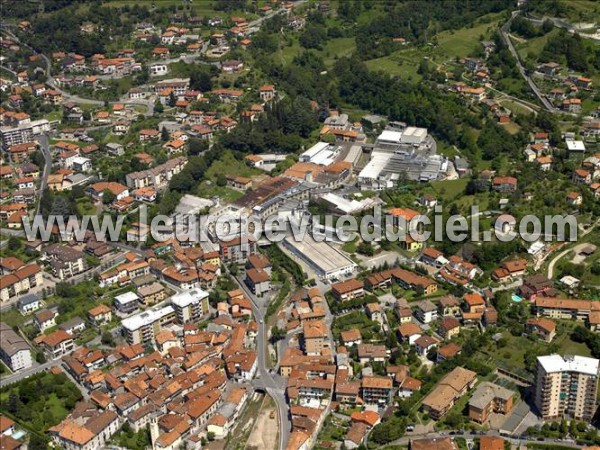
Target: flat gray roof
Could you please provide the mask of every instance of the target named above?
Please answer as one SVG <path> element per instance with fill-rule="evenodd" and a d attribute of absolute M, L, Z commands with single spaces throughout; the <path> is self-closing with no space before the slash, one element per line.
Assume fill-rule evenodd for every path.
<path fill-rule="evenodd" d="M 354 262 L 337 250 L 325 242 L 317 242 L 307 233 L 303 238 L 303 240 L 298 242 L 294 240 L 292 236 L 288 236 L 285 240 L 288 246 L 292 247 L 295 251 L 303 255 L 305 259 L 318 269 L 323 274 L 325 274 L 339 270 L 349 266 L 357 266 Z"/>

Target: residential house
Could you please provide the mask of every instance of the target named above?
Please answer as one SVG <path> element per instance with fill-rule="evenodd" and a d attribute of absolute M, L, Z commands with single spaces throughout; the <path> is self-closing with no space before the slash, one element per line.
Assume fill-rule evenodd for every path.
<path fill-rule="evenodd" d="M 423 335 L 415 340 L 414 344 L 417 354 L 425 358 L 431 350 L 437 347 L 440 342 L 437 338 L 427 335 Z"/>
<path fill-rule="evenodd" d="M 517 188 L 517 179 L 513 177 L 507 176 L 505 177 L 494 177 L 492 181 L 492 189 L 499 192 L 515 192 Z"/>
<path fill-rule="evenodd" d="M 359 298 L 364 296 L 365 294 L 363 281 L 355 279 L 352 279 L 347 281 L 343 282 L 336 283 L 331 285 L 331 291 L 334 298 L 339 301 L 344 301 L 351 300 L 355 298 Z"/>
<path fill-rule="evenodd" d="M 438 315 L 438 311 L 436 305 L 429 300 L 423 300 L 418 303 L 417 306 L 415 315 L 422 323 L 427 324 L 437 319 Z"/>
<path fill-rule="evenodd" d="M 87 268 L 85 255 L 81 252 L 65 245 L 53 244 L 43 249 L 43 255 L 45 259 L 49 261 L 53 272 L 55 276 L 62 280 L 68 279 L 86 270 Z"/>
<path fill-rule="evenodd" d="M 27 369 L 33 365 L 33 361 L 31 349 L 28 343 L 21 335 L 16 333 L 10 326 L 3 322 L 0 322 L 0 359 L 11 371 L 16 372 L 20 370 Z M 6 430 L 0 430 L 3 434 Z M 0 416 L 0 423 L 2 420 L 2 416 Z"/>
<path fill-rule="evenodd" d="M 430 415 L 434 420 L 438 420 L 446 414 L 459 399 L 475 386 L 477 379 L 477 374 L 467 369 L 460 367 L 456 367 L 449 373 L 443 377 L 440 381 L 428 394 L 424 399 L 422 403 L 422 409 Z"/>
<path fill-rule="evenodd" d="M 59 358 L 71 352 L 74 348 L 74 343 L 73 336 L 61 329 L 59 329 L 48 335 L 44 335 L 37 337 L 34 341 L 36 344 L 41 345 L 52 359 Z"/>
<path fill-rule="evenodd" d="M 112 314 L 111 309 L 106 305 L 102 304 L 93 308 L 88 311 L 88 317 L 90 321 L 93 325 L 98 326 L 104 325 L 110 323 L 112 320 Z"/>
<path fill-rule="evenodd" d="M 546 342 L 551 342 L 556 335 L 556 323 L 553 321 L 544 317 L 537 318 L 532 318 L 527 320 L 526 327 L 526 332 L 534 334 L 538 336 L 542 340 Z"/>
<path fill-rule="evenodd" d="M 486 423 L 489 419 L 491 414 L 501 414 L 507 417 L 512 411 L 514 394 L 511 390 L 493 383 L 485 381 L 480 384 L 475 391 L 470 399 L 468 404 L 469 412 L 469 419 L 480 424 Z"/>
<path fill-rule="evenodd" d="M 452 317 L 444 317 L 440 322 L 438 332 L 444 339 L 449 340 L 456 336 L 460 335 L 460 322 L 456 318 Z"/>
<path fill-rule="evenodd" d="M 246 271 L 246 276 L 245 281 L 250 289 L 256 296 L 261 297 L 266 293 L 268 293 L 271 289 L 271 278 L 270 274 L 266 271 L 262 269 L 256 269 L 252 268 L 247 270 Z"/>

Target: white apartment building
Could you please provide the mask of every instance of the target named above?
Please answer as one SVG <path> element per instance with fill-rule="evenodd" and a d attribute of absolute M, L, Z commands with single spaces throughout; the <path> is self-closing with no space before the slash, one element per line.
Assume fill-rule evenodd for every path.
<path fill-rule="evenodd" d="M 175 317 L 175 312 L 173 306 L 170 305 L 148 310 L 127 318 L 122 321 L 122 333 L 129 345 L 138 344 L 143 344 L 152 343 L 157 335 L 161 330 L 164 325 L 173 321 Z"/>
<path fill-rule="evenodd" d="M 32 366 L 33 360 L 31 354 L 31 350 L 24 338 L 23 338 L 13 331 L 11 327 L 0 321 L 0 358 L 4 364 L 8 366 L 13 372 L 26 369 Z"/>
<path fill-rule="evenodd" d="M 208 311 L 208 299 L 209 293 L 201 289 L 195 289 L 190 291 L 180 293 L 171 297 L 170 301 L 177 317 L 178 322 L 182 324 L 190 322 L 198 322 Z"/>
<path fill-rule="evenodd" d="M 535 405 L 544 420 L 571 419 L 581 420 L 590 422 L 596 412 L 597 404 L 596 398 L 598 382 L 599 360 L 594 358 L 579 356 L 563 356 L 554 354 L 537 357 L 537 365 L 535 385 Z"/>

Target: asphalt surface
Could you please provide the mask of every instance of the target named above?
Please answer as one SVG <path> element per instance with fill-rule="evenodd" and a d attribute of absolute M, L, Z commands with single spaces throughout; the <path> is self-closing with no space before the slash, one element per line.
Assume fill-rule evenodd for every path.
<path fill-rule="evenodd" d="M 38 136 L 37 140 L 40 145 L 41 150 L 45 160 L 45 164 L 44 166 L 38 193 L 38 204 L 36 210 L 36 215 L 39 215 L 40 211 L 41 200 L 45 190 L 47 187 L 48 176 L 52 170 L 52 157 L 50 152 L 48 136 L 45 134 Z"/>
<path fill-rule="evenodd" d="M 42 364 L 34 363 L 34 366 L 12 374 L 0 378 L 0 387 L 4 387 L 9 385 L 20 381 L 28 377 L 37 373 L 51 368 L 60 365 L 60 360 L 52 360 Z"/>
<path fill-rule="evenodd" d="M 556 445 L 573 448 L 582 448 L 574 442 L 566 441 L 561 441 L 554 439 L 546 438 L 539 441 L 533 438 L 529 439 L 522 439 L 518 437 L 508 436 L 504 436 L 495 431 L 487 431 L 479 435 L 465 433 L 464 430 L 458 430 L 452 435 L 448 432 L 441 432 L 422 434 L 419 435 L 415 434 L 407 435 L 386 445 L 408 445 L 411 440 L 418 439 L 429 439 L 450 437 L 451 438 L 463 438 L 467 440 L 472 440 L 481 435 L 490 436 L 500 436 L 511 444 L 519 447 L 528 443 L 541 443 Z"/>
<path fill-rule="evenodd" d="M 553 113 L 559 112 L 543 94 L 529 75 L 524 67 L 521 63 L 519 56 L 508 34 L 513 19 L 519 15 L 521 11 L 517 10 L 512 12 L 511 18 L 500 28 L 502 38 L 508 47 L 510 52 L 514 58 L 518 69 L 521 75 L 526 81 L 531 89 L 542 104 L 544 108 Z"/>
<path fill-rule="evenodd" d="M 278 409 L 280 426 L 279 435 L 280 438 L 279 445 L 280 450 L 285 450 L 290 435 L 292 424 L 289 415 L 287 402 L 285 397 L 286 379 L 270 372 L 266 362 L 269 357 L 268 352 L 267 333 L 265 319 L 267 306 L 267 302 L 256 298 L 244 283 L 232 276 L 240 288 L 251 301 L 253 314 L 258 325 L 258 331 L 256 343 L 257 359 L 258 366 L 256 375 L 252 382 L 253 388 L 265 390 L 272 397 L 276 404 Z"/>

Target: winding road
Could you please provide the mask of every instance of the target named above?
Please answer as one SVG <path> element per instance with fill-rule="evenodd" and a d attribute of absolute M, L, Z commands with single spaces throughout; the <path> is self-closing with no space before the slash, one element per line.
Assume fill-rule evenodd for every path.
<path fill-rule="evenodd" d="M 526 70 L 522 64 L 517 51 L 512 42 L 509 35 L 510 27 L 514 18 L 520 14 L 520 10 L 512 11 L 511 17 L 500 29 L 501 36 L 515 60 L 515 63 L 521 75 L 526 81 L 531 89 L 544 107 L 544 108 L 553 113 L 562 113 L 562 111 L 557 110 L 539 89 L 531 77 L 528 75 Z"/>
<path fill-rule="evenodd" d="M 554 274 L 554 269 L 559 260 L 573 250 L 583 244 L 577 244 L 576 246 L 568 248 L 555 256 L 550 262 L 548 266 L 547 278 L 551 280 Z M 579 236 L 578 237 L 578 241 L 583 237 L 591 232 L 600 222 L 600 219 L 592 225 Z"/>

